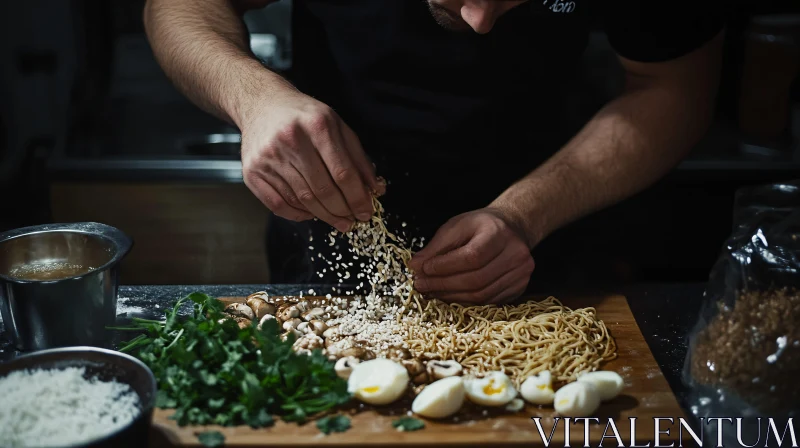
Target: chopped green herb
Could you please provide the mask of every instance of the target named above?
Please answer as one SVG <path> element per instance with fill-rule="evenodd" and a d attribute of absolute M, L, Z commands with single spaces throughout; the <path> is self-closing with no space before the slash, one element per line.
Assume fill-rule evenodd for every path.
<path fill-rule="evenodd" d="M 343 415 L 337 415 L 335 416 L 327 416 L 318 420 L 316 424 L 317 428 L 326 435 L 335 432 L 346 432 L 351 426 L 350 419 Z"/>
<path fill-rule="evenodd" d="M 223 313 L 223 303 L 204 294 L 193 293 L 177 302 L 174 307 L 166 312 L 166 320 L 162 322 L 133 318 L 133 326 L 145 332 L 130 341 L 119 351 L 130 352 L 145 363 L 153 372 L 158 382 L 157 406 L 176 410 L 171 417 L 180 425 L 211 425 L 232 426 L 246 424 L 255 428 L 273 425 L 273 415 L 285 420 L 300 422 L 349 401 L 346 382 L 335 373 L 333 364 L 317 349 L 309 355 L 296 353 L 292 348 L 294 336 L 282 340 L 276 320 L 267 320 L 260 330 L 255 324 L 241 330 L 236 322 Z M 178 317 L 178 309 L 187 299 L 193 302 L 193 314 L 187 318 Z"/>
<path fill-rule="evenodd" d="M 392 426 L 399 431 L 414 431 L 423 429 L 425 426 L 424 422 L 418 419 L 411 417 L 403 417 L 392 422 Z"/>
<path fill-rule="evenodd" d="M 218 431 L 207 431 L 196 434 L 200 443 L 207 447 L 220 447 L 224 445 L 225 438 L 223 434 Z"/>

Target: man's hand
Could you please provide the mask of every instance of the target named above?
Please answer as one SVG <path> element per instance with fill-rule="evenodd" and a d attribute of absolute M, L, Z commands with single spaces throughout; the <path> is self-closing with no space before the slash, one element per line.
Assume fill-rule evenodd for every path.
<path fill-rule="evenodd" d="M 371 190 L 381 194 L 384 187 L 376 178 L 373 166 L 366 156 L 356 135 L 330 107 L 306 95 L 288 89 L 252 106 L 242 130 L 242 156 L 244 183 L 276 215 L 292 220 L 301 221 L 317 217 L 343 232 L 348 230 L 356 219 L 367 222 L 373 214 Z"/>
<path fill-rule="evenodd" d="M 376 179 L 373 166 L 367 159 L 356 135 L 328 106 L 300 92 L 281 76 L 266 69 L 250 52 L 247 28 L 242 17 L 246 10 L 263 7 L 275 0 L 148 0 L 145 7 L 144 20 L 148 38 L 157 59 L 175 85 L 197 105 L 224 120 L 236 125 L 242 131 L 242 155 L 244 183 L 274 214 L 293 220 L 322 219 L 341 231 L 347 231 L 355 219 L 368 220 L 373 213 L 370 189 L 382 195 L 383 185 Z"/>
<path fill-rule="evenodd" d="M 512 227 L 511 222 L 499 209 L 484 208 L 454 217 L 439 229 L 429 244 L 412 258 L 410 265 L 415 274 L 415 288 L 419 291 L 444 301 L 478 303 L 496 303 L 517 299 L 525 290 L 534 267 L 534 262 L 529 248 L 522 235 Z"/>

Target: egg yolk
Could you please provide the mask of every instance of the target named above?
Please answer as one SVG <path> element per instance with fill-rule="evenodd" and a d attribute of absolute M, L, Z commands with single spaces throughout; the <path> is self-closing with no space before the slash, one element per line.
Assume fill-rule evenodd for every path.
<path fill-rule="evenodd" d="M 380 387 L 376 386 L 369 386 L 371 387 L 366 387 L 361 389 L 362 392 L 367 393 L 375 393 L 379 391 L 380 389 Z"/>
<path fill-rule="evenodd" d="M 537 388 L 540 390 L 545 390 L 549 387 L 545 384 L 541 384 L 543 385 L 537 385 Z"/>
<path fill-rule="evenodd" d="M 565 399 L 566 400 L 560 400 L 558 404 L 560 405 L 564 405 L 568 403 L 570 401 Z"/>
<path fill-rule="evenodd" d="M 487 395 L 494 395 L 502 393 L 505 389 L 505 385 L 501 385 L 497 388 L 494 388 L 494 384 L 495 380 L 494 379 L 490 379 L 488 384 L 487 385 L 483 387 L 483 393 Z"/>

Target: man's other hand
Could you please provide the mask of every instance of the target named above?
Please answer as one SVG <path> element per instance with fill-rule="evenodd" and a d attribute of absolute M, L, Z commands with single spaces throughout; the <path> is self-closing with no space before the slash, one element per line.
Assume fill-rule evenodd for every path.
<path fill-rule="evenodd" d="M 507 302 L 519 297 L 526 289 L 535 264 L 527 244 L 499 209 L 484 208 L 454 217 L 439 229 L 429 244 L 413 257 L 410 264 L 415 276 L 415 288 L 422 293 L 449 302 L 462 302 L 478 304 Z"/>

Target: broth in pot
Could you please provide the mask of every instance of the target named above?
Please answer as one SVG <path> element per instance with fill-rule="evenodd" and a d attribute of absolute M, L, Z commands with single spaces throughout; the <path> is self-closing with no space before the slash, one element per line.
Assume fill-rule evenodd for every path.
<path fill-rule="evenodd" d="M 37 263 L 21 265 L 14 267 L 9 271 L 8 275 L 15 279 L 25 281 L 49 281 L 62 280 L 86 274 L 94 270 L 95 268 L 67 262 L 47 262 L 43 263 Z"/>

